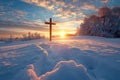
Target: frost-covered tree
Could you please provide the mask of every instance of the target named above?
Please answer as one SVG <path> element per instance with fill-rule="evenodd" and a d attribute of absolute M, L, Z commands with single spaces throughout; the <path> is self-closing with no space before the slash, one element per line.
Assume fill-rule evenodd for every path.
<path fill-rule="evenodd" d="M 84 19 L 84 21 L 80 26 L 80 30 L 77 30 L 77 33 L 80 35 L 89 35 L 94 36 L 109 37 L 120 37 L 120 7 L 108 8 L 110 7 L 103 7 L 99 9 L 98 14 L 99 15 L 95 15 L 89 16 L 90 17 Z"/>

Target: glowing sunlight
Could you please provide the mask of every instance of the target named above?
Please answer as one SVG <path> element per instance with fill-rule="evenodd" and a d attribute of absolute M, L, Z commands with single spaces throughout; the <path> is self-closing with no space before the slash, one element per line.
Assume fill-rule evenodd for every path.
<path fill-rule="evenodd" d="M 61 31 L 60 34 L 60 35 L 61 38 L 65 38 L 66 36 L 66 32 L 65 31 Z"/>

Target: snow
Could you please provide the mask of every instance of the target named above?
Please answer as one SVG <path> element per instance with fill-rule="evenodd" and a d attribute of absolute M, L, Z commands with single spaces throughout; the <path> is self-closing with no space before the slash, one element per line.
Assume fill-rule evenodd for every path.
<path fill-rule="evenodd" d="M 0 43 L 0 80 L 120 80 L 120 75 L 119 77 L 120 71 L 120 67 L 119 69 L 120 63 L 120 40 L 119 38 L 115 38 L 115 39 L 90 36 L 82 36 L 78 37 L 74 37 L 62 39 L 55 39 L 51 42 L 50 43 L 47 39 L 37 40 L 25 41 L 9 43 Z"/>

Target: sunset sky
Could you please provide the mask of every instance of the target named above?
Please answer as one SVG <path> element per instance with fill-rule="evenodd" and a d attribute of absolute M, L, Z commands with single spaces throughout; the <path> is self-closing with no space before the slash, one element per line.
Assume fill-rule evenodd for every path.
<path fill-rule="evenodd" d="M 11 33 L 14 37 L 15 36 L 21 35 L 28 32 L 37 32 L 47 36 L 48 34 L 49 26 L 43 23 L 46 21 L 49 21 L 49 18 L 53 18 L 53 21 L 57 23 L 54 27 L 53 25 L 53 34 L 55 35 L 62 30 L 63 30 L 68 33 L 75 33 L 76 28 L 80 26 L 80 25 L 83 21 L 84 18 L 88 16 L 93 14 L 97 14 L 97 12 L 98 8 L 99 8 L 106 5 L 107 6 L 113 7 L 116 6 L 120 6 L 120 0 L 0 0 L 0 36 L 9 36 Z"/>

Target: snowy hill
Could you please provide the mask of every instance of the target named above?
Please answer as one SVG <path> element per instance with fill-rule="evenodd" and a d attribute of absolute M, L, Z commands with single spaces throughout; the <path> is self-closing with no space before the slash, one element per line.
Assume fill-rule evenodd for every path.
<path fill-rule="evenodd" d="M 82 37 L 74 37 L 67 39 L 69 38 L 59 40 L 55 39 L 54 39 L 52 43 L 45 39 L 28 41 L 18 42 L 6 44 L 7 43 L 0 43 L 0 80 L 120 80 L 120 67 L 119 69 L 120 63 L 120 40 L 119 38 L 113 39 L 107 38 L 84 36 L 80 36 Z"/>

